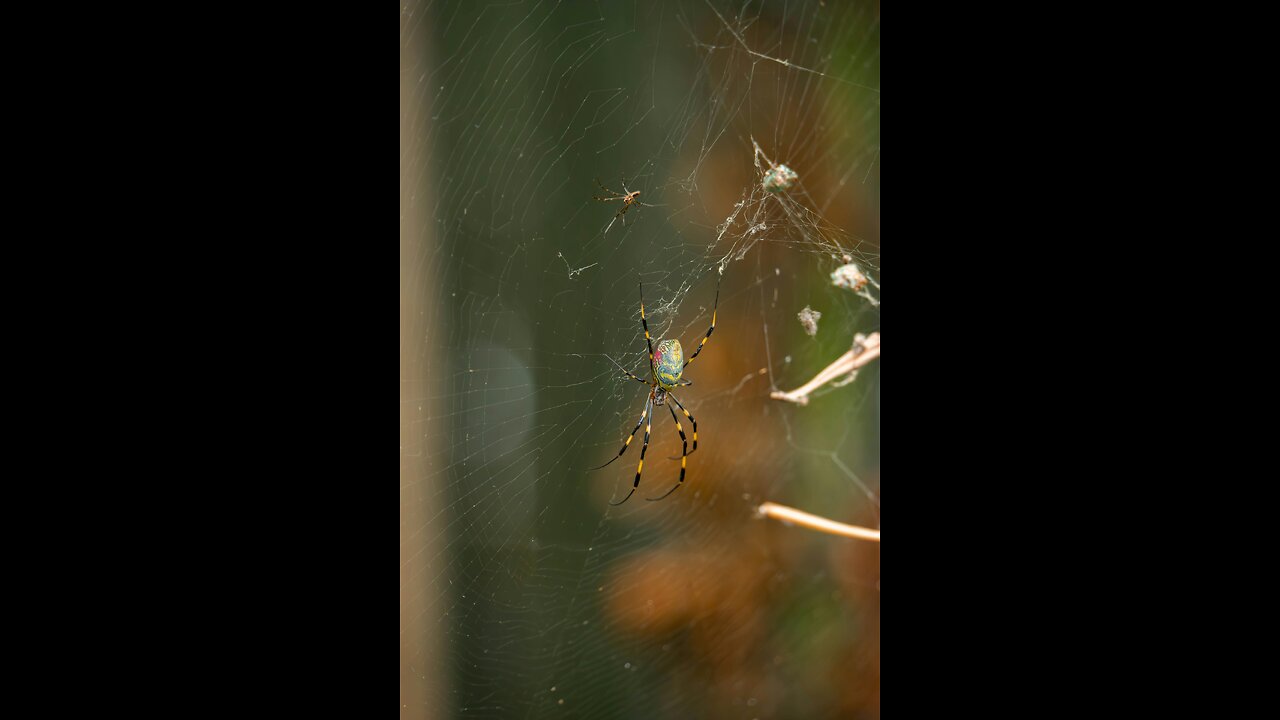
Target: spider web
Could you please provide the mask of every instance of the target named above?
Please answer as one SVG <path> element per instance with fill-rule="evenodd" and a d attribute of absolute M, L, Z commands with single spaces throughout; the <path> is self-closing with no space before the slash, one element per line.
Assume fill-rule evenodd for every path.
<path fill-rule="evenodd" d="M 436 2 L 401 5 L 400 627 L 402 717 L 879 717 L 879 548 L 756 518 L 755 507 L 767 500 L 879 529 L 879 363 L 811 394 L 806 407 L 769 397 L 802 385 L 851 347 L 855 334 L 879 331 L 879 6 L 871 3 L 668 0 L 647 3 Z M 640 455 L 643 426 L 623 457 L 601 471 L 585 471 L 610 459 L 640 417 L 647 390 L 617 371 L 609 357 L 646 378 L 648 358 L 638 313 L 641 281 L 653 340 L 678 337 L 690 355 L 708 326 L 717 282 L 721 282 L 717 329 L 675 393 L 697 420 L 699 440 L 684 486 L 660 502 L 645 502 L 669 490 L 679 475 L 680 439 L 666 409 L 656 408 L 640 489 L 624 505 Z M 596 202 L 597 178 L 612 190 L 639 190 L 644 201 L 610 226 L 621 203 Z M 873 282 L 860 294 L 832 285 L 831 272 L 852 262 Z M 768 192 L 762 181 L 782 163 L 799 175 L 788 191 Z"/>

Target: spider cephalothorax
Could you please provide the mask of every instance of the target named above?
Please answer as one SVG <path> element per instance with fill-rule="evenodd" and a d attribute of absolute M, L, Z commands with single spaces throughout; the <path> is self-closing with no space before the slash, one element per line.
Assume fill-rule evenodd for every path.
<path fill-rule="evenodd" d="M 648 500 L 661 500 L 683 485 L 687 464 L 687 456 L 697 449 L 698 438 L 696 421 L 671 392 L 675 387 L 691 385 L 691 381 L 682 378 L 683 371 L 697 356 L 715 329 L 719 287 L 718 281 L 711 326 L 692 355 L 684 361 L 682 347 L 678 339 L 666 339 L 659 342 L 656 351 L 653 346 L 644 309 L 642 283 L 640 313 L 650 357 L 651 380 L 644 380 L 622 367 L 617 361 L 613 361 L 631 379 L 651 387 L 640 420 L 625 441 L 618 454 L 608 462 L 594 469 L 604 467 L 621 457 L 641 426 L 647 424 L 639 462 L 631 492 L 620 502 L 610 504 L 619 505 L 627 500 L 635 491 L 639 484 L 650 436 L 653 406 L 663 406 L 668 397 L 692 423 L 693 439 L 693 449 L 689 450 L 685 432 L 673 409 L 668 407 L 683 443 L 680 476 L 677 484 L 664 495 Z"/>

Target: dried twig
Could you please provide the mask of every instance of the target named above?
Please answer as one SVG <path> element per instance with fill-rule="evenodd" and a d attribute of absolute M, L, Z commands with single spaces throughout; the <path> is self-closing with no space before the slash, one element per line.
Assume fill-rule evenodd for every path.
<path fill-rule="evenodd" d="M 786 506 L 771 502 L 765 502 L 757 508 L 761 516 L 768 517 L 802 526 L 825 533 L 858 539 L 880 542 L 880 531 L 844 524 Z"/>
<path fill-rule="evenodd" d="M 810 393 L 830 382 L 851 374 L 880 356 L 880 334 L 877 332 L 865 337 L 857 336 L 853 348 L 815 376 L 812 380 L 801 387 L 789 392 L 776 391 L 771 394 L 771 398 L 807 405 Z"/>

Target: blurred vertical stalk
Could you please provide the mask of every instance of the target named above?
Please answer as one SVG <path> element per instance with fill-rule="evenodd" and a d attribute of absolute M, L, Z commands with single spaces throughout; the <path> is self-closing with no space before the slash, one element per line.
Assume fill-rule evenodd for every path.
<path fill-rule="evenodd" d="M 440 718 L 444 712 L 447 677 L 442 631 L 431 609 L 441 607 L 442 590 L 431 564 L 439 568 L 440 534 L 428 525 L 442 507 L 435 479 L 430 475 L 432 458 L 437 457 L 431 418 L 441 415 L 431 406 L 442 367 L 435 339 L 439 314 L 434 311 L 433 293 L 438 293 L 435 238 L 431 222 L 434 200 L 429 159 L 430 99 L 421 80 L 429 66 L 427 21 L 422 4 L 411 0 L 401 5 L 400 30 L 400 555 L 400 718 Z"/>

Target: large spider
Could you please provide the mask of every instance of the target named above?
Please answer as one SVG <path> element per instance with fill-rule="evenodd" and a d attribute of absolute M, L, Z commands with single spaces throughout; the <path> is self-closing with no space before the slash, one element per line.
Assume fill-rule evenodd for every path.
<path fill-rule="evenodd" d="M 688 442 L 682 426 L 671 407 L 667 406 L 683 442 L 679 480 L 668 492 L 657 498 L 646 498 L 650 501 L 662 500 L 683 485 L 686 473 L 687 456 L 697 449 L 697 422 L 670 391 L 679 386 L 693 385 L 689 379 L 682 379 L 683 371 L 698 355 L 715 328 L 719 289 L 718 279 L 711 326 L 688 361 L 683 359 L 683 351 L 679 339 L 666 339 L 659 342 L 655 352 L 648 329 L 643 300 L 643 284 L 640 285 L 640 312 L 650 357 L 651 380 L 647 381 L 626 370 L 621 364 L 609 357 L 629 378 L 651 387 L 639 422 L 627 438 L 618 454 L 608 462 L 591 470 L 603 468 L 622 456 L 642 424 L 647 424 L 639 463 L 631 491 L 623 500 L 610 505 L 619 505 L 627 501 L 638 487 L 650 438 L 653 407 L 664 405 L 668 396 L 693 425 L 693 451 L 688 450 Z"/>

